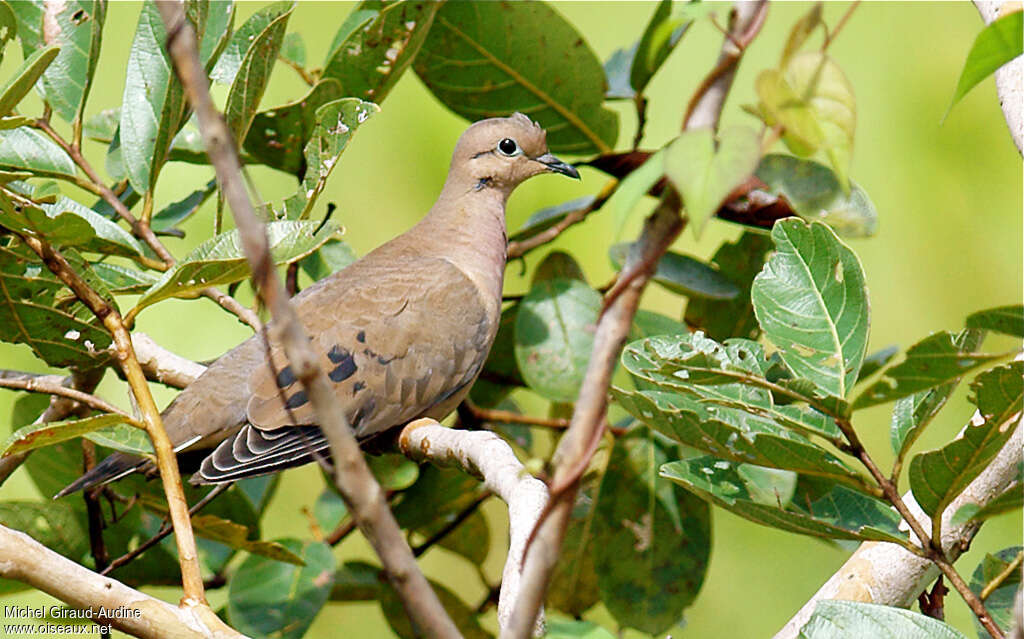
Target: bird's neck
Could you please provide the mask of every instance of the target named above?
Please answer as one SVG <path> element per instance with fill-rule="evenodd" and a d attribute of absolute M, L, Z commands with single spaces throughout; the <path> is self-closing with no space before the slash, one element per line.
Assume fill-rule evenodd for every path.
<path fill-rule="evenodd" d="M 438 240 L 431 243 L 431 250 L 453 263 L 473 280 L 488 299 L 496 300 L 500 304 L 507 247 L 505 219 L 505 203 L 508 195 L 498 188 L 451 188 L 452 184 L 446 184 L 439 200 L 420 224 L 425 235 Z"/>

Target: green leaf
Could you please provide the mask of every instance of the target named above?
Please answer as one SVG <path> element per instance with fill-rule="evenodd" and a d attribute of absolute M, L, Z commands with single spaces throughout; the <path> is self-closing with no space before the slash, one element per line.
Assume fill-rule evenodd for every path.
<path fill-rule="evenodd" d="M 822 19 L 823 2 L 815 2 L 810 10 L 799 19 L 791 29 L 779 63 L 783 68 L 791 58 L 803 45 L 809 37 L 819 26 L 827 33 L 827 27 Z"/>
<path fill-rule="evenodd" d="M 845 186 L 831 169 L 814 161 L 781 154 L 770 154 L 763 157 L 754 175 L 766 184 L 770 192 L 785 199 L 796 213 L 808 222 L 817 221 L 827 223 L 838 235 L 846 237 L 868 237 L 875 234 L 878 224 L 878 213 L 866 192 L 857 184 L 851 181 Z"/>
<path fill-rule="evenodd" d="M 59 47 L 51 46 L 32 53 L 12 75 L 9 80 L 0 87 L 0 116 L 4 116 L 10 113 L 29 92 L 46 69 L 58 55 Z"/>
<path fill-rule="evenodd" d="M 313 513 L 317 523 L 326 534 L 338 527 L 348 513 L 347 507 L 337 491 L 331 487 L 327 487 L 321 492 L 313 506 Z"/>
<path fill-rule="evenodd" d="M 631 47 L 616 49 L 604 63 L 603 68 L 605 73 L 607 88 L 605 98 L 610 100 L 621 99 L 634 99 L 637 93 L 630 84 L 630 75 L 637 49 L 638 43 L 634 43 Z"/>
<path fill-rule="evenodd" d="M 104 283 L 110 292 L 114 294 L 135 294 L 142 293 L 157 281 L 157 276 L 146 271 L 142 271 L 107 262 L 96 262 L 91 264 L 92 270 Z"/>
<path fill-rule="evenodd" d="M 104 414 L 81 419 L 28 425 L 21 428 L 8 437 L 0 449 L 0 454 L 6 456 L 32 450 L 81 436 L 87 433 L 124 421 L 122 416 L 110 414 Z"/>
<path fill-rule="evenodd" d="M 1018 569 L 1012 570 L 1001 583 L 983 602 L 994 623 L 1008 636 L 1014 623 L 1014 599 L 1021 585 L 1021 573 L 1018 562 Z M 1013 546 L 1001 550 L 994 554 L 987 554 L 973 572 L 969 586 L 976 595 L 980 596 L 983 589 L 999 575 L 1008 569 L 1024 550 L 1022 546 Z M 974 618 L 975 625 L 981 638 L 988 634 L 984 627 Z"/>
<path fill-rule="evenodd" d="M 335 572 L 333 588 L 330 597 L 330 601 L 370 601 L 379 599 L 382 591 L 387 587 L 381 577 L 381 569 L 376 566 L 360 561 L 347 561 Z"/>
<path fill-rule="evenodd" d="M 207 72 L 211 72 L 213 67 L 226 48 L 233 34 L 235 7 L 233 0 L 218 0 L 211 2 L 207 0 L 193 0 L 186 6 L 198 24 L 200 61 Z"/>
<path fill-rule="evenodd" d="M 345 95 L 381 104 L 400 77 L 413 61 L 425 40 L 442 3 L 405 0 L 392 3 L 370 1 L 360 3 L 351 15 L 354 23 L 347 23 L 350 29 L 343 39 L 334 41 L 320 77 L 337 79 L 345 89 Z M 364 22 L 371 14 L 361 12 L 373 10 L 372 18 Z"/>
<path fill-rule="evenodd" d="M 282 639 L 297 639 L 303 636 L 326 601 L 331 590 L 334 575 L 335 561 L 329 546 L 321 542 L 284 539 L 278 542 L 306 563 L 301 567 L 253 555 L 247 558 L 237 569 L 228 584 L 228 615 L 232 626 L 247 635 L 278 637 Z"/>
<path fill-rule="evenodd" d="M 493 636 L 482 628 L 477 619 L 477 613 L 449 589 L 433 580 L 428 580 L 432 589 L 464 639 L 489 639 Z M 379 599 L 381 610 L 393 632 L 402 639 L 418 639 L 424 635 L 411 624 L 404 603 L 392 587 L 381 588 Z"/>
<path fill-rule="evenodd" d="M 0 62 L 2 62 L 4 50 L 7 43 L 14 39 L 17 33 L 17 20 L 14 12 L 9 4 L 4 0 L 0 0 Z"/>
<path fill-rule="evenodd" d="M 239 146 L 246 137 L 269 80 L 270 75 L 284 40 L 288 20 L 296 5 L 291 0 L 272 4 L 262 9 L 249 18 L 235 35 L 246 35 L 246 48 L 230 88 L 224 113 L 230 131 Z M 259 27 L 253 28 L 253 23 Z"/>
<path fill-rule="evenodd" d="M 732 462 L 752 464 L 829 478 L 856 487 L 862 483 L 860 477 L 835 456 L 796 433 L 792 433 L 770 419 L 736 408 L 709 405 L 693 397 L 654 391 L 629 391 L 613 388 L 612 393 L 616 401 L 633 416 L 678 442 Z"/>
<path fill-rule="evenodd" d="M 285 202 L 285 216 L 289 219 L 307 219 L 314 204 L 326 185 L 326 181 L 356 129 L 371 116 L 381 109 L 374 104 L 354 98 L 344 98 L 324 104 L 316 110 L 316 124 L 311 138 L 304 148 L 304 154 L 306 170 L 299 191 Z"/>
<path fill-rule="evenodd" d="M 1024 53 L 1024 13 L 1018 10 L 1000 17 L 985 27 L 977 36 L 967 57 L 951 102 L 945 115 L 975 86 L 1002 66 Z"/>
<path fill-rule="evenodd" d="M 251 532 L 248 527 L 211 514 L 200 514 L 192 517 L 192 525 L 197 535 L 206 539 L 218 542 L 237 550 L 243 550 L 255 555 L 279 562 L 283 562 L 300 566 L 304 565 L 304 560 L 285 544 L 272 541 L 253 540 L 249 538 Z"/>
<path fill-rule="evenodd" d="M 12 5 L 19 18 L 22 43 L 25 56 L 50 46 L 60 47 L 59 54 L 40 79 L 37 87 L 44 101 L 50 105 L 58 116 L 68 122 L 80 119 L 98 61 L 107 3 L 96 0 L 72 0 L 60 3 L 45 3 L 40 0 L 30 2 L 18 1 Z"/>
<path fill-rule="evenodd" d="M 0 221 L 1 225 L 18 232 L 37 236 L 58 247 L 72 246 L 84 251 L 98 252 L 109 255 L 120 255 L 137 258 L 143 255 L 142 245 L 122 227 L 71 199 L 62 196 L 55 204 L 37 204 L 10 191 L 0 190 L 0 213 L 4 214 Z"/>
<path fill-rule="evenodd" d="M 884 605 L 842 600 L 823 600 L 818 602 L 814 613 L 800 631 L 799 639 L 860 639 L 866 637 L 877 639 L 967 639 L 962 633 L 942 621 L 904 609 Z"/>
<path fill-rule="evenodd" d="M 417 481 L 402 493 L 401 499 L 393 509 L 396 520 L 402 528 L 418 533 L 425 538 L 431 537 L 481 496 L 486 490 L 479 481 L 463 472 L 455 469 L 443 469 L 430 465 L 421 468 Z"/>
<path fill-rule="evenodd" d="M 1021 412 L 1024 393 L 1024 362 L 1017 361 L 980 374 L 971 385 L 974 395 L 972 399 L 985 420 L 982 424 L 968 426 L 963 435 L 940 449 L 918 455 L 911 459 L 908 475 L 914 496 L 923 510 L 930 515 L 940 512 L 977 476 L 998 453 L 1017 427 L 1013 416 Z"/>
<path fill-rule="evenodd" d="M 541 209 L 532 214 L 515 233 L 508 238 L 510 242 L 519 241 L 537 234 L 551 227 L 560 222 L 570 213 L 587 208 L 594 202 L 594 196 L 585 196 L 557 205 Z"/>
<path fill-rule="evenodd" d="M 119 423 L 85 434 L 85 438 L 97 444 L 114 450 L 137 455 L 154 455 L 154 450 L 148 435 L 144 429 L 128 425 L 124 423 Z"/>
<path fill-rule="evenodd" d="M 1012 484 L 1008 489 L 984 506 L 980 507 L 976 504 L 970 503 L 963 505 L 954 516 L 950 522 L 954 525 L 960 525 L 969 521 L 983 521 L 995 516 L 1020 510 L 1024 504 L 1024 492 L 1019 481 Z M 1019 466 L 1017 476 L 1021 476 L 1021 470 Z"/>
<path fill-rule="evenodd" d="M 216 190 L 216 180 L 212 179 L 201 189 L 194 191 L 181 200 L 171 203 L 159 211 L 152 217 L 150 225 L 155 232 L 168 232 L 194 214 Z"/>
<path fill-rule="evenodd" d="M 413 485 L 419 476 L 419 466 L 401 454 L 386 454 L 367 456 L 367 463 L 381 487 L 388 491 L 402 490 Z"/>
<path fill-rule="evenodd" d="M 545 280 L 563 279 L 568 280 L 578 280 L 586 284 L 587 280 L 581 266 L 570 254 L 559 250 L 554 250 L 547 254 L 534 272 L 531 282 L 531 286 Z"/>
<path fill-rule="evenodd" d="M 519 307 L 517 303 L 503 310 L 500 317 L 498 332 L 484 366 L 482 377 L 492 378 L 499 383 L 515 386 L 524 386 L 525 383 L 519 370 L 515 354 L 515 325 Z"/>
<path fill-rule="evenodd" d="M 241 241 L 237 229 L 218 235 L 203 243 L 165 273 L 137 302 L 135 313 L 152 304 L 168 298 L 196 296 L 203 288 L 241 281 L 250 275 L 250 268 L 241 245 Z M 294 261 L 309 254 L 325 242 L 338 230 L 338 226 L 328 223 L 314 236 L 314 231 L 320 226 L 320 222 L 304 221 L 279 221 L 266 224 L 266 231 L 274 263 L 279 265 Z"/>
<path fill-rule="evenodd" d="M 285 62 L 301 68 L 306 66 L 306 46 L 302 35 L 298 33 L 290 33 L 285 36 L 279 55 L 279 57 Z"/>
<path fill-rule="evenodd" d="M 712 217 L 731 192 L 743 183 L 757 168 L 760 155 L 760 138 L 753 130 L 743 127 L 731 127 L 720 131 L 717 147 L 711 129 L 705 128 L 685 131 L 667 147 L 665 158 L 665 174 L 683 196 L 685 209 L 696 237 L 699 237 L 708 219 Z"/>
<path fill-rule="evenodd" d="M 664 335 L 676 335 L 688 333 L 689 329 L 677 320 L 661 314 L 643 309 L 639 309 L 634 316 L 628 339 L 632 341 L 643 339 L 648 337 Z"/>
<path fill-rule="evenodd" d="M 469 120 L 510 115 L 515 111 L 526 113 L 548 131 L 547 143 L 552 151 L 575 154 L 610 153 L 614 147 L 618 131 L 618 118 L 615 112 L 604 108 L 604 72 L 598 59 L 575 28 L 550 6 L 539 2 L 517 3 L 475 3 L 451 2 L 441 6 L 415 63 L 416 72 L 438 99 L 449 108 Z"/>
<path fill-rule="evenodd" d="M 515 320 L 515 352 L 517 364 L 527 385 L 543 396 L 554 401 L 571 402 L 576 399 L 593 347 L 593 328 L 598 318 L 602 303 L 600 294 L 578 280 L 556 280 L 538 282 L 521 301 Z"/>
<path fill-rule="evenodd" d="M 966 327 L 985 330 L 990 330 L 1008 335 L 1024 338 L 1024 305 L 1018 304 L 988 309 L 971 314 L 966 321 Z"/>
<path fill-rule="evenodd" d="M 54 177 L 61 178 L 75 175 L 75 166 L 70 157 L 54 142 L 41 132 L 25 126 L 16 128 L 0 130 L 0 169 L 15 171 L 26 171 L 41 177 Z"/>
<path fill-rule="evenodd" d="M 490 533 L 486 519 L 480 510 L 476 510 L 454 529 L 438 541 L 438 545 L 450 551 L 467 558 L 476 565 L 482 565 L 490 550 Z"/>
<path fill-rule="evenodd" d="M 638 93 L 642 93 L 654 75 L 681 40 L 694 20 L 682 12 L 674 14 L 671 0 L 662 0 L 659 4 L 645 28 L 643 35 L 637 44 L 630 71 L 630 86 Z"/>
<path fill-rule="evenodd" d="M 53 502 L 5 501 L 0 503 L 0 525 L 24 532 L 34 539 L 48 548 L 76 561 L 81 561 L 88 550 L 88 533 L 82 525 L 74 508 L 67 502 Z"/>
<path fill-rule="evenodd" d="M 267 5 L 251 15 L 242 26 L 232 33 L 210 74 L 210 78 L 215 81 L 227 85 L 233 85 L 244 63 L 245 59 L 253 44 L 261 35 L 274 30 L 274 25 L 284 16 L 288 16 L 294 8 L 294 3 L 286 0 Z M 273 63 L 278 55 L 275 50 L 274 57 L 266 62 Z"/>
<path fill-rule="evenodd" d="M 856 123 L 856 104 L 852 86 L 837 63 L 821 51 L 811 51 L 794 55 L 781 70 L 771 69 L 761 72 L 756 81 L 756 89 L 760 99 L 759 112 L 768 126 L 782 126 L 783 140 L 791 151 L 797 155 L 808 156 L 820 150 L 824 151 L 843 188 L 848 188 L 848 171 Z"/>
<path fill-rule="evenodd" d="M 300 266 L 313 281 L 317 281 L 346 267 L 358 259 L 352 248 L 341 239 L 330 239 L 317 250 L 299 261 Z"/>
<path fill-rule="evenodd" d="M 0 116 L 0 130 L 5 130 L 28 126 L 32 124 L 32 118 L 25 116 Z M 10 179 L 25 179 L 32 176 L 27 174 L 23 177 Z M 11 180 L 0 179 L 0 183 Z"/>
<path fill-rule="evenodd" d="M 640 429 L 616 440 L 601 486 L 594 521 L 597 528 L 593 550 L 594 560 L 602 602 L 620 625 L 634 628 L 650 634 L 660 634 L 680 621 L 684 609 L 692 603 L 704 580 L 711 543 L 710 514 L 707 505 L 658 476 L 659 467 L 675 452 L 648 429 Z"/>
<path fill-rule="evenodd" d="M 886 369 L 881 379 L 868 387 L 854 402 L 854 408 L 858 409 L 886 402 L 936 387 L 961 377 L 972 370 L 1002 358 L 1004 356 L 974 352 L 974 348 L 965 348 L 958 345 L 958 336 L 948 331 L 943 331 L 929 336 L 909 348 L 903 361 Z"/>
<path fill-rule="evenodd" d="M 896 345 L 891 345 L 865 356 L 856 383 L 861 383 L 891 362 L 895 355 L 899 353 L 899 349 Z"/>
<path fill-rule="evenodd" d="M 129 55 L 119 128 L 120 148 L 127 176 L 133 188 L 141 194 L 151 189 L 166 159 L 174 136 L 183 124 L 186 105 L 184 91 L 174 72 L 171 61 L 165 49 L 166 34 L 164 24 L 153 0 L 147 0 L 143 6 Z"/>
<path fill-rule="evenodd" d="M 827 393 L 841 398 L 845 397 L 857 379 L 866 346 L 869 322 L 869 307 L 862 268 L 855 254 L 826 226 L 820 223 L 807 224 L 798 219 L 785 219 L 776 223 L 771 234 L 777 249 L 752 284 L 751 295 L 756 316 L 767 338 L 780 349 L 781 357 L 796 377 L 808 378 Z"/>
<path fill-rule="evenodd" d="M 898 459 L 902 460 L 910 448 L 926 427 L 942 408 L 958 384 L 960 379 L 954 380 L 927 390 L 899 399 L 894 406 L 892 416 L 890 431 L 890 441 Z M 965 330 L 955 338 L 957 347 L 969 351 L 980 345 L 982 334 L 975 330 Z"/>
<path fill-rule="evenodd" d="M 734 242 L 721 244 L 710 262 L 717 268 L 717 273 L 731 282 L 738 292 L 733 298 L 724 300 L 695 297 L 688 300 L 684 319 L 688 325 L 699 328 L 712 338 L 719 341 L 734 337 L 755 339 L 761 334 L 750 300 L 750 291 L 754 278 L 761 269 L 772 244 L 769 238 L 762 234 L 746 231 Z"/>
<path fill-rule="evenodd" d="M 555 565 L 547 591 L 546 605 L 576 617 L 580 616 L 601 600 L 595 563 L 595 548 L 597 543 L 600 523 L 597 518 L 597 505 L 601 497 L 600 485 L 607 467 L 605 463 L 591 465 L 592 470 L 585 473 L 581 481 L 566 530 L 561 552 Z M 602 528 L 601 532 L 607 532 L 607 528 Z"/>
<path fill-rule="evenodd" d="M 27 344 L 39 358 L 54 367 L 72 366 L 88 369 L 105 363 L 111 355 L 106 350 L 111 343 L 111 338 L 88 309 L 74 298 L 61 281 L 40 263 L 36 254 L 23 245 L 13 246 L 0 244 L 0 341 Z M 98 291 L 106 291 L 101 281 L 89 272 L 87 263 L 71 250 L 65 250 L 64 254 L 78 273 L 84 276 Z"/>
<path fill-rule="evenodd" d="M 899 530 L 900 518 L 885 502 L 855 491 L 841 484 L 805 484 L 802 478 L 787 506 L 781 509 L 782 495 L 776 503 L 766 504 L 761 502 L 761 491 L 756 490 L 752 493 L 747 487 L 749 479 L 739 472 L 739 465 L 709 455 L 666 464 L 661 467 L 661 475 L 680 484 L 700 497 L 753 522 L 791 532 L 824 538 L 841 539 L 905 542 L 908 537 Z"/>
<path fill-rule="evenodd" d="M 546 631 L 545 638 L 550 639 L 615 639 L 615 635 L 593 622 L 581 620 L 574 620 L 548 619 L 546 623 Z"/>
<path fill-rule="evenodd" d="M 334 79 L 323 79 L 311 88 L 307 94 L 293 102 L 256 114 L 245 140 L 244 149 L 260 162 L 277 169 L 299 176 L 303 175 L 306 169 L 304 151 L 305 146 L 312 136 L 316 125 L 316 111 L 322 106 L 343 96 L 342 86 Z"/>
<path fill-rule="evenodd" d="M 736 298 L 740 291 L 729 279 L 710 266 L 690 256 L 668 250 L 659 260 L 652 279 L 672 292 L 694 298 L 701 298 L 713 300 L 730 300 Z M 622 269 L 631 247 L 631 243 L 618 243 L 609 248 L 609 255 L 613 268 L 618 271 Z"/>
<path fill-rule="evenodd" d="M 619 184 L 615 191 L 602 208 L 612 213 L 615 221 L 615 226 L 620 232 L 629 215 L 643 196 L 648 195 L 650 190 L 665 176 L 665 150 L 663 149 L 648 157 L 646 161 L 627 175 Z"/>

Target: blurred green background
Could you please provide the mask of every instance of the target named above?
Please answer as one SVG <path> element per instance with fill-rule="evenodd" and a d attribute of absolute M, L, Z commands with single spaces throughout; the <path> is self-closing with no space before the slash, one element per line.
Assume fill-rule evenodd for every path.
<path fill-rule="evenodd" d="M 858 123 L 851 176 L 867 190 L 880 214 L 879 232 L 874 238 L 849 241 L 864 263 L 873 310 L 870 352 L 893 343 L 905 347 L 932 331 L 960 328 L 966 315 L 980 308 L 1022 301 L 1022 164 L 999 109 L 992 78 L 980 84 L 940 125 L 971 42 L 983 24 L 970 2 L 951 3 L 864 3 L 829 50 L 852 81 L 857 97 Z M 411 226 L 430 206 L 445 177 L 449 155 L 466 122 L 441 107 L 410 70 L 382 108 L 356 135 L 320 201 L 337 203 L 336 217 L 347 229 L 346 239 L 360 255 Z M 714 543 L 707 582 L 675 637 L 768 637 L 780 628 L 844 560 L 848 552 L 830 544 L 761 527 L 716 509 L 713 516 Z M 717 58 L 722 35 L 707 21 L 696 24 L 648 88 L 650 102 L 644 147 L 661 146 L 678 131 L 683 110 L 694 88 Z M 168 302 L 140 314 L 137 327 L 170 349 L 196 360 L 213 359 L 246 337 L 249 331 L 206 299 Z M 653 9 L 652 3 L 576 2 L 555 5 L 581 32 L 602 60 L 637 39 Z M 766 25 L 743 60 L 722 124 L 756 124 L 739 106 L 754 102 L 753 81 L 760 70 L 776 64 L 790 26 L 808 7 L 803 3 L 772 4 Z M 140 5 L 120 1 L 109 6 L 102 55 L 87 114 L 120 105 L 125 64 Z M 301 508 L 312 505 L 324 483 L 315 467 L 286 472 L 275 501 L 263 521 L 264 538 L 311 535 Z M 605 283 L 612 274 L 605 251 L 620 235 L 609 215 L 598 213 L 551 244 L 575 254 L 593 285 Z M 509 203 L 508 224 L 513 231 L 536 209 L 597 191 L 605 179 L 587 168 L 580 184 L 552 177 L 533 180 L 518 190 Z M 299 4 L 288 27 L 305 38 L 310 66 L 318 65 L 351 4 L 307 1 Z M 342 629 L 356 636 L 391 636 L 376 604 L 344 604 L 325 607 L 306 636 L 333 637 Z M 474 605 L 486 592 L 471 566 L 443 549 L 433 549 L 421 560 L 425 570 Z M 984 554 L 1022 541 L 1018 517 L 1001 517 L 986 525 L 958 566 L 968 575 Z M 188 194 L 211 177 L 209 168 L 177 164 L 164 171 L 157 193 L 157 208 Z M 918 449 L 934 448 L 955 435 L 973 412 L 962 388 L 918 444 Z M 861 413 L 857 425 L 867 444 L 884 464 L 889 462 L 888 405 Z M 722 241 L 738 236 L 739 227 L 715 220 L 697 243 L 688 231 L 677 242 L 675 249 L 708 258 Z M 285 103 L 305 92 L 295 72 L 278 64 L 262 107 Z M 166 243 L 179 257 L 210 235 L 212 227 L 211 205 L 186 224 L 187 238 Z M 292 177 L 257 168 L 253 173 L 262 199 L 276 201 L 295 191 Z M 488 508 L 494 542 L 486 571 L 492 580 L 500 573 L 505 531 L 503 508 L 493 502 Z M 43 371 L 26 347 L 0 344 L 0 368 Z M 507 270 L 506 293 L 524 292 L 532 267 L 549 251 L 542 248 L 527 259 L 526 278 L 515 263 Z M 644 306 L 680 318 L 681 299 L 653 288 L 644 297 Z M 19 471 L 0 490 L 2 500 L 39 497 L 27 476 Z M 957 596 L 947 597 L 948 621 L 973 635 L 970 613 Z M 97 392 L 121 406 L 129 404 L 123 386 L 110 374 Z M 354 536 L 336 549 L 338 558 L 370 557 L 366 544 Z M 629 108 L 617 108 L 623 116 L 618 148 L 625 149 L 634 135 L 635 117 Z M 57 603 L 44 594 L 33 593 L 4 598 L 3 605 Z M 103 166 L 104 146 L 87 142 L 86 152 L 93 165 Z M 0 69 L 3 79 L 21 62 L 13 45 Z M 848 4 L 826 3 L 825 20 L 834 25 Z M 0 391 L 0 419 L 6 420 L 16 394 Z M 620 234 L 623 239 L 634 237 L 643 213 L 638 210 Z M 264 3 L 241 3 L 237 25 Z M 1013 340 L 990 338 L 986 346 L 993 350 L 1011 349 Z M 178 591 L 152 588 L 153 594 L 175 602 Z M 38 113 L 38 99 L 24 103 L 23 113 Z M 158 402 L 169 402 L 172 392 L 156 387 Z M 215 608 L 226 599 L 223 591 L 209 593 Z M 598 609 L 590 616 L 609 626 L 612 620 Z M 93 198 L 69 188 L 68 194 L 88 204 Z"/>

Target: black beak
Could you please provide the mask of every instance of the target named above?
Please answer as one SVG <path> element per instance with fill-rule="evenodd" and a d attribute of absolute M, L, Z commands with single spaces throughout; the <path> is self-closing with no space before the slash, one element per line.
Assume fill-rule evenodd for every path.
<path fill-rule="evenodd" d="M 545 165 L 550 171 L 562 174 L 575 179 L 580 179 L 579 174 L 575 167 L 562 161 L 550 153 L 547 153 L 536 158 L 537 161 Z"/>

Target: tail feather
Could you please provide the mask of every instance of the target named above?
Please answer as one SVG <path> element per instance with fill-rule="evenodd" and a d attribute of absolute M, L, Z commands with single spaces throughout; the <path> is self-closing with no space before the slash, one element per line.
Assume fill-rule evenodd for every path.
<path fill-rule="evenodd" d="M 113 481 L 134 472 L 148 461 L 144 458 L 123 453 L 114 453 L 106 458 L 83 475 L 56 494 L 53 499 L 57 499 L 80 490 L 86 489 Z"/>

